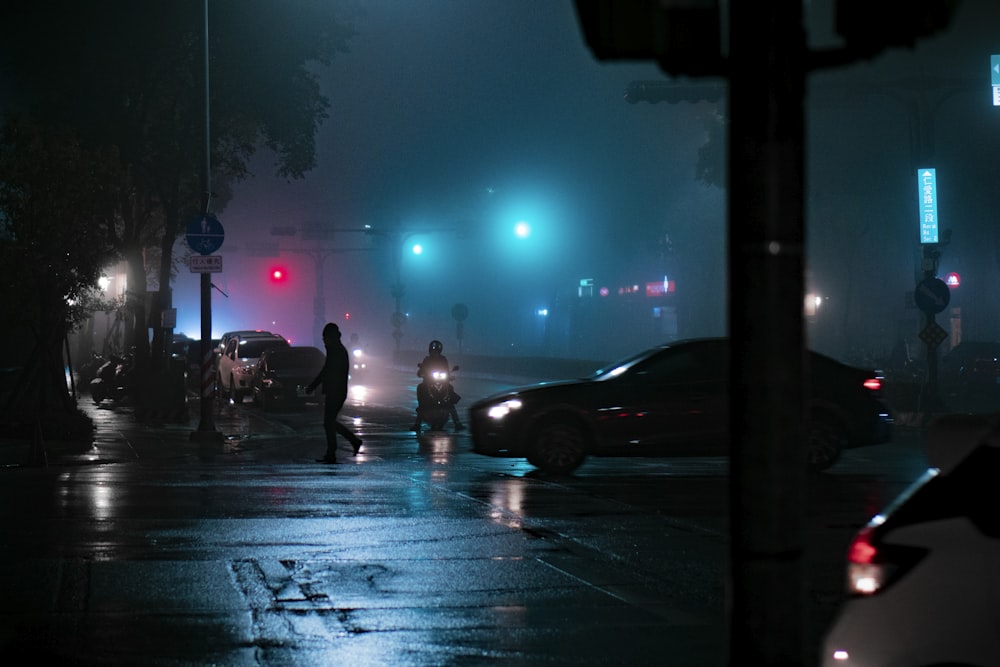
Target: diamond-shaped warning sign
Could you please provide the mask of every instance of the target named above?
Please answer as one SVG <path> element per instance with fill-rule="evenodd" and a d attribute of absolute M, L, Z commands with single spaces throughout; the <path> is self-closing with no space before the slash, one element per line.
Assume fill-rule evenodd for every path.
<path fill-rule="evenodd" d="M 919 333 L 919 337 L 929 348 L 935 348 L 947 338 L 947 332 L 935 322 L 931 322 Z"/>

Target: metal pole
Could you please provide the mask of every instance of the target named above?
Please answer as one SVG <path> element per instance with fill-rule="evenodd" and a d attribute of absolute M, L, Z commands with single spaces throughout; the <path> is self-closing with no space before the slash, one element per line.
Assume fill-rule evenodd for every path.
<path fill-rule="evenodd" d="M 192 439 L 208 438 L 221 440 L 221 434 L 216 431 L 213 419 L 212 409 L 214 400 L 214 354 L 212 348 L 211 273 L 202 273 L 200 285 L 201 337 L 200 345 L 201 361 L 200 404 L 200 418 L 197 430 L 191 434 Z M 205 186 L 202 213 L 207 217 L 209 213 L 211 193 L 210 124 L 210 106 L 208 0 L 203 1 L 204 14 L 204 94 L 205 112 L 203 177 Z"/>

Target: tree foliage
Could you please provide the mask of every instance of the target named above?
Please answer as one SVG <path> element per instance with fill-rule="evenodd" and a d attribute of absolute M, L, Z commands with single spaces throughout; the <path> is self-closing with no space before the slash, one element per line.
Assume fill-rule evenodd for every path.
<path fill-rule="evenodd" d="M 18 288 L 5 291 L 0 312 L 6 322 L 39 322 L 46 318 L 61 320 L 71 325 L 84 315 L 73 306 L 86 300 L 96 285 L 101 269 L 117 257 L 113 234 L 119 224 L 114 212 L 119 194 L 113 189 L 120 180 L 117 155 L 100 151 L 92 152 L 83 148 L 69 129 L 38 125 L 27 117 L 11 117 L 0 135 L 0 276 L 1 284 Z"/>
<path fill-rule="evenodd" d="M 156 283 L 166 292 L 170 283 L 173 243 L 188 221 L 208 210 L 222 211 L 232 183 L 249 176 L 249 160 L 260 147 L 268 147 L 276 157 L 275 173 L 289 179 L 300 178 L 316 164 L 315 132 L 328 115 L 329 101 L 321 94 L 317 71 L 345 49 L 353 33 L 354 3 L 325 0 L 164 0 L 145 2 L 130 0 L 54 0 L 44 3 L 10 0 L 0 7 L 0 82 L 9 81 L 4 112 L 30 118 L 42 152 L 26 153 L 23 121 L 10 116 L 3 137 L 10 168 L 5 174 L 4 225 L 15 232 L 5 237 L 5 252 L 21 253 L 45 267 L 61 266 L 60 280 L 70 275 L 82 285 L 97 278 L 93 257 L 82 258 L 80 246 L 90 246 L 96 255 L 123 257 L 129 264 L 130 311 L 135 315 L 130 339 L 142 357 L 148 336 L 144 308 L 147 273 L 159 273 Z M 32 294 L 5 295 L 16 282 L 4 282 L 4 300 L 25 315 L 58 312 L 70 319 L 67 309 L 51 310 L 53 300 L 71 295 L 58 280 L 48 295 L 31 304 Z M 31 230 L 48 228 L 49 234 L 76 241 L 76 248 L 63 250 L 40 243 Z M 210 139 L 211 191 L 217 197 L 207 202 L 206 138 Z M 205 29 L 209 35 L 209 104 L 205 99 Z M 145 262 L 152 253 L 160 256 L 159 270 Z M 60 191 L 47 201 L 45 187 Z M 159 253 L 145 252 L 158 244 Z"/>

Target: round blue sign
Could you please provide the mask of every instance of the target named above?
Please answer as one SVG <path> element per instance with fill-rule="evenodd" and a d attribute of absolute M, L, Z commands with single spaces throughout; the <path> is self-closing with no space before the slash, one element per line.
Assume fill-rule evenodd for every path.
<path fill-rule="evenodd" d="M 224 239 L 224 230 L 218 219 L 213 215 L 209 215 L 197 217 L 190 222 L 186 230 L 186 239 L 192 250 L 202 255 L 210 255 L 221 247 Z"/>
<path fill-rule="evenodd" d="M 940 312 L 948 306 L 951 297 L 950 290 L 945 282 L 935 277 L 927 277 L 917 285 L 914 292 L 914 301 L 918 308 L 924 312 L 930 314 L 935 314 Z"/>

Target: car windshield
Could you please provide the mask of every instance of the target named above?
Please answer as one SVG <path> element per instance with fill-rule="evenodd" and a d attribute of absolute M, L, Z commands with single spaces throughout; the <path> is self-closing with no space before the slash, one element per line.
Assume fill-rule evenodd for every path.
<path fill-rule="evenodd" d="M 605 366 L 594 372 L 588 379 L 596 381 L 604 381 L 621 375 L 629 370 L 662 350 L 662 346 L 657 348 L 648 349 Z"/>
<path fill-rule="evenodd" d="M 272 348 L 283 348 L 289 346 L 288 342 L 282 339 L 276 337 L 272 338 L 253 339 L 240 341 L 238 349 L 238 356 L 241 358 L 259 358 L 265 350 Z"/>

